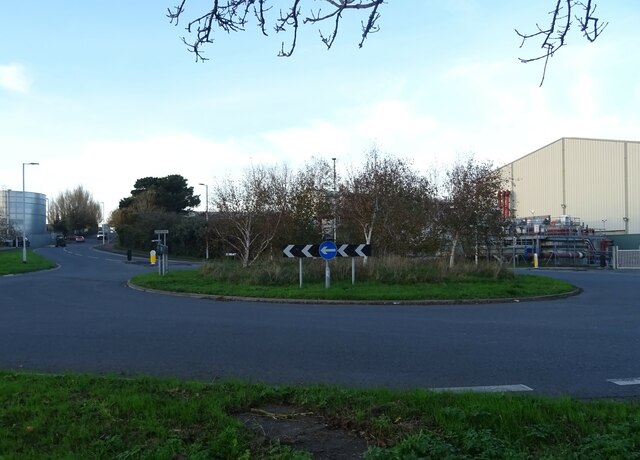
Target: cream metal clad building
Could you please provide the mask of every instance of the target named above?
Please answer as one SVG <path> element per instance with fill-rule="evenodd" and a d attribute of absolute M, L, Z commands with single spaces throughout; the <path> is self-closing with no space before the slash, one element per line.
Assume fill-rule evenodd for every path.
<path fill-rule="evenodd" d="M 562 138 L 500 168 L 506 180 L 506 187 L 509 191 L 509 210 L 512 216 L 521 219 L 549 215 L 552 219 L 567 216 L 578 219 L 586 227 L 611 236 L 640 235 L 640 142 L 577 138 Z"/>

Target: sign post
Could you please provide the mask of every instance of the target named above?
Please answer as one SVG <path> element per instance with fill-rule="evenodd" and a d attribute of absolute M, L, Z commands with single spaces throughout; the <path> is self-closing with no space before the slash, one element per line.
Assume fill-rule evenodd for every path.
<path fill-rule="evenodd" d="M 337 247 L 333 241 L 326 241 L 319 245 L 319 251 L 320 255 L 325 261 L 325 287 L 328 288 L 330 287 L 330 272 L 329 261 L 335 257 L 337 253 Z"/>
<path fill-rule="evenodd" d="M 155 230 L 153 234 L 157 235 L 157 239 L 153 241 L 157 242 L 157 250 L 156 252 L 159 257 L 158 264 L 158 271 L 159 275 L 163 276 L 167 273 L 168 263 L 168 247 L 166 243 L 167 239 L 168 230 Z M 160 236 L 160 235 L 162 235 L 162 240 Z"/>
<path fill-rule="evenodd" d="M 355 284 L 355 257 L 367 257 L 371 256 L 371 246 L 368 244 L 342 244 L 338 246 L 332 241 L 328 240 L 319 245 L 309 244 L 298 245 L 292 244 L 288 245 L 283 248 L 283 256 L 289 258 L 299 258 L 299 284 L 301 288 L 303 283 L 302 264 L 302 258 L 316 258 L 320 257 L 325 259 L 325 284 L 327 288 L 330 287 L 330 272 L 329 261 L 335 257 L 348 257 L 352 258 L 352 284 Z"/>

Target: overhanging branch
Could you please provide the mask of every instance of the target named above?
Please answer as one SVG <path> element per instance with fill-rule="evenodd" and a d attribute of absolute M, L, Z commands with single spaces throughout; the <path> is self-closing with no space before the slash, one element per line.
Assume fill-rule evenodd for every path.
<path fill-rule="evenodd" d="M 379 30 L 378 21 L 380 17 L 379 8 L 385 1 L 381 0 L 316 0 L 316 4 L 321 1 L 328 9 L 323 13 L 321 8 L 315 12 L 311 11 L 307 16 L 302 17 L 302 5 L 306 0 L 290 0 L 291 7 L 279 11 L 279 16 L 274 22 L 275 33 L 289 32 L 291 36 L 288 46 L 283 42 L 278 55 L 285 57 L 291 56 L 296 49 L 300 24 L 313 24 L 331 21 L 333 25 L 329 35 L 320 34 L 321 39 L 328 49 L 332 46 L 337 35 L 341 20 L 347 10 L 370 11 L 367 20 L 362 22 L 362 39 L 359 44 L 361 48 L 368 35 Z M 208 60 L 203 54 L 204 45 L 213 43 L 213 36 L 216 29 L 229 33 L 244 31 L 250 16 L 254 17 L 263 35 L 267 35 L 267 19 L 266 14 L 271 8 L 271 0 L 214 0 L 213 5 L 203 14 L 189 21 L 185 28 L 189 34 L 193 35 L 193 40 L 182 37 L 183 41 L 190 51 L 194 53 L 197 60 Z M 172 24 L 178 25 L 180 18 L 185 15 L 187 0 L 183 0 L 179 5 L 168 9 L 167 16 Z"/>
<path fill-rule="evenodd" d="M 537 31 L 532 33 L 522 33 L 516 29 L 516 33 L 522 40 L 520 47 L 521 49 L 529 40 L 542 39 L 541 45 L 542 53 L 530 58 L 519 58 L 520 62 L 528 63 L 543 59 L 544 63 L 540 87 L 544 82 L 549 59 L 560 49 L 566 45 L 567 36 L 573 24 L 573 20 L 577 20 L 584 37 L 591 42 L 595 41 L 609 23 L 601 23 L 598 18 L 594 16 L 597 6 L 589 0 L 585 3 L 579 0 L 556 0 L 555 8 L 550 12 L 551 20 L 548 27 L 544 28 L 536 24 Z M 576 14 L 577 9 L 581 14 Z"/>

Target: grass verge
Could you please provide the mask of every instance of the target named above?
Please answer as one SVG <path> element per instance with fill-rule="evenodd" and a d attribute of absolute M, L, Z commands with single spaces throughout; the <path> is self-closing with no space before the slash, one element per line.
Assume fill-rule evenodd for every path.
<path fill-rule="evenodd" d="M 303 284 L 302 288 L 295 284 L 291 285 L 250 284 L 241 282 L 234 284 L 210 278 L 200 270 L 176 270 L 161 276 L 156 273 L 148 273 L 136 276 L 131 280 L 133 284 L 147 288 L 177 292 L 210 295 L 289 299 L 326 300 L 414 301 L 423 300 L 475 300 L 509 298 L 522 298 L 538 296 L 564 294 L 574 291 L 575 287 L 564 281 L 541 276 L 521 275 L 504 279 L 497 279 L 468 276 L 451 278 L 434 282 L 419 282 L 411 284 L 389 284 L 377 281 L 361 281 L 354 285 L 345 281 L 334 281 L 328 290 L 324 283 L 314 282 Z"/>
<path fill-rule="evenodd" d="M 14 248 L 16 249 L 0 250 L 0 276 L 10 274 L 24 273 L 54 268 L 56 264 L 46 259 L 29 249 L 27 249 L 27 263 L 22 263 L 22 248 Z"/>
<path fill-rule="evenodd" d="M 574 458 L 579 459 L 640 458 L 640 407 L 637 403 L 608 401 L 584 402 L 569 399 L 507 394 L 437 393 L 424 390 L 401 391 L 348 389 L 329 387 L 270 386 L 233 381 L 209 383 L 149 378 L 124 379 L 111 376 L 58 375 L 0 372 L 0 457 L 4 459 L 69 458 L 159 458 L 188 459 L 311 458 L 308 453 L 296 451 L 277 438 L 260 442 L 242 424 L 235 415 L 270 404 L 288 404 L 324 417 L 328 425 L 345 429 L 366 439 L 369 446 L 365 459 L 443 458 L 454 459 L 490 458 Z"/>

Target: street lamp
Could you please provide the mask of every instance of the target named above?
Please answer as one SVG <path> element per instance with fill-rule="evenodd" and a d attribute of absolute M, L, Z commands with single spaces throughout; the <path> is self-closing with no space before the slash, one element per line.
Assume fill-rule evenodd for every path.
<path fill-rule="evenodd" d="M 209 219 L 208 209 L 209 197 L 208 184 L 203 183 L 199 183 L 199 185 L 204 186 L 206 191 L 206 206 L 205 210 L 206 226 L 206 234 L 205 238 L 206 240 L 205 259 L 208 260 L 209 256 L 209 227 L 208 223 Z"/>
<path fill-rule="evenodd" d="M 333 242 L 337 244 L 337 227 L 336 204 L 337 196 L 336 183 L 336 158 L 334 157 L 332 158 L 333 164 L 333 199 L 332 203 L 333 211 Z"/>
<path fill-rule="evenodd" d="M 104 201 L 100 201 L 101 207 L 101 211 L 100 209 L 101 215 L 100 214 L 101 220 L 99 228 L 99 231 L 102 231 L 102 245 L 106 245 L 105 241 L 107 237 L 105 234 L 104 229 L 104 220 L 105 222 L 104 215 L 104 207 L 105 209 Z"/>
<path fill-rule="evenodd" d="M 40 163 L 32 162 L 29 163 L 22 163 L 22 182 L 23 214 L 22 237 L 23 238 L 22 243 L 23 250 L 22 259 L 23 263 L 27 263 L 26 238 L 26 214 L 25 181 L 25 165 L 37 165 Z"/>

